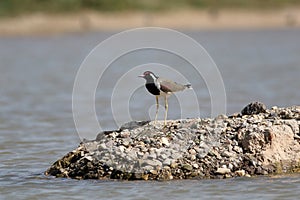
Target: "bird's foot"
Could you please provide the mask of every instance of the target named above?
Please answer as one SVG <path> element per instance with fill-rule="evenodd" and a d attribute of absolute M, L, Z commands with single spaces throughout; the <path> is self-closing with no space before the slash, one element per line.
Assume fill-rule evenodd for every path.
<path fill-rule="evenodd" d="M 157 129 L 165 129 L 167 127 L 167 123 L 166 122 L 162 123 L 161 121 L 152 121 L 151 124 Z"/>
<path fill-rule="evenodd" d="M 156 120 L 151 122 L 152 126 L 155 126 L 153 127 L 158 128 L 158 125 L 160 125 L 160 122 L 159 124 Z"/>

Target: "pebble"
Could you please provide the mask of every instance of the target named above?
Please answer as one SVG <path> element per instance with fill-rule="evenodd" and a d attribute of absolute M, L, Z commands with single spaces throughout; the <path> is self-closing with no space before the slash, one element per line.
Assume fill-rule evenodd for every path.
<path fill-rule="evenodd" d="M 120 133 L 120 137 L 125 138 L 126 138 L 130 137 L 130 133 L 127 129 L 125 130 Z"/>
<path fill-rule="evenodd" d="M 150 173 L 154 175 L 157 175 L 158 173 L 158 171 L 156 170 L 150 170 Z"/>
<path fill-rule="evenodd" d="M 107 148 L 105 144 L 106 143 L 100 143 L 99 146 L 100 149 L 106 149 Z"/>
<path fill-rule="evenodd" d="M 153 167 L 162 166 L 162 163 L 160 161 L 156 160 L 145 160 L 143 164 L 153 166 Z"/>
<path fill-rule="evenodd" d="M 125 146 L 121 145 L 119 148 L 121 152 L 124 152 L 126 148 Z"/>
<path fill-rule="evenodd" d="M 238 146 L 234 146 L 233 148 L 233 152 L 234 151 L 237 153 L 241 153 L 242 152 L 242 148 Z"/>
<path fill-rule="evenodd" d="M 239 170 L 235 171 L 235 173 L 236 175 L 241 177 L 246 175 L 246 174 L 245 170 Z"/>
<path fill-rule="evenodd" d="M 200 166 L 196 163 L 192 164 L 192 167 L 196 169 L 200 168 L 198 167 Z"/>
<path fill-rule="evenodd" d="M 152 159 L 150 160 L 155 159 L 157 158 L 157 155 L 156 154 L 152 152 L 152 154 L 151 152 L 148 156 L 148 159 Z"/>
<path fill-rule="evenodd" d="M 218 174 L 219 174 L 223 175 L 231 172 L 231 170 L 227 168 L 218 168 L 215 173 Z"/>
<path fill-rule="evenodd" d="M 161 143 L 166 146 L 168 147 L 170 144 L 168 138 L 164 137 L 161 138 Z"/>
<path fill-rule="evenodd" d="M 190 149 L 189 152 L 191 155 L 196 155 L 196 153 L 197 153 L 195 149 Z"/>
<path fill-rule="evenodd" d="M 168 158 L 163 161 L 163 165 L 170 165 L 172 162 L 172 160 Z"/>
<path fill-rule="evenodd" d="M 141 177 L 142 179 L 147 181 L 149 177 L 149 174 L 143 174 Z"/>
<path fill-rule="evenodd" d="M 86 159 L 90 161 L 92 161 L 94 158 L 91 156 L 85 156 Z"/>
<path fill-rule="evenodd" d="M 124 140 L 123 143 L 124 146 L 127 147 L 128 147 L 130 143 L 129 142 L 128 140 Z"/>
<path fill-rule="evenodd" d="M 188 164 L 184 164 L 182 167 L 183 170 L 192 171 L 193 169 L 193 167 L 192 166 Z"/>
<path fill-rule="evenodd" d="M 228 151 L 225 151 L 221 153 L 222 158 L 223 157 L 225 157 L 229 158 L 233 156 L 233 153 L 232 153 Z"/>
<path fill-rule="evenodd" d="M 174 169 L 178 167 L 178 164 L 174 162 L 173 161 L 170 165 L 170 167 Z"/>
<path fill-rule="evenodd" d="M 190 160 L 192 161 L 196 160 L 197 156 L 196 158 L 196 155 L 190 155 Z"/>
<path fill-rule="evenodd" d="M 225 174 L 225 178 L 230 178 L 233 177 L 229 174 Z"/>

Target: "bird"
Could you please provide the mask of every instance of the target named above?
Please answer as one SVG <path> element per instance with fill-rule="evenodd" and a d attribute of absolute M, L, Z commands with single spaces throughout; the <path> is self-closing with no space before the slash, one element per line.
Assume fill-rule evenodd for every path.
<path fill-rule="evenodd" d="M 148 91 L 149 92 L 156 97 L 156 112 L 155 117 L 154 124 L 156 124 L 159 107 L 159 97 L 163 95 L 165 102 L 165 109 L 164 122 L 164 126 L 166 126 L 167 115 L 168 111 L 168 97 L 171 95 L 175 92 L 182 91 L 186 89 L 192 89 L 192 88 L 191 84 L 185 84 L 187 85 L 180 84 L 171 80 L 166 79 L 156 76 L 153 72 L 149 71 L 145 71 L 143 74 L 138 76 L 139 77 L 144 78 L 146 81 L 145 86 Z"/>

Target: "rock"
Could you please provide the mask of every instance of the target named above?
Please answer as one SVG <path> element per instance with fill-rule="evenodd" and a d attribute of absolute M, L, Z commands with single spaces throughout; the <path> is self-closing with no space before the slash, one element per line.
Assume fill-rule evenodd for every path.
<path fill-rule="evenodd" d="M 168 147 L 170 145 L 169 142 L 168 138 L 164 137 L 161 138 L 161 143 L 166 146 Z"/>
<path fill-rule="evenodd" d="M 184 164 L 182 167 L 182 169 L 188 171 L 192 171 L 193 167 L 192 166 L 188 164 Z"/>
<path fill-rule="evenodd" d="M 221 153 L 222 158 L 223 157 L 225 157 L 229 158 L 233 156 L 234 154 L 228 151 L 225 151 Z"/>
<path fill-rule="evenodd" d="M 99 149 L 102 150 L 106 149 L 107 148 L 105 144 L 106 143 L 103 143 L 99 144 Z"/>
<path fill-rule="evenodd" d="M 122 138 L 126 138 L 130 137 L 130 131 L 126 129 L 120 133 L 120 137 Z M 125 132 L 125 130 L 126 130 L 126 131 Z"/>
<path fill-rule="evenodd" d="M 126 147 L 122 145 L 119 147 L 120 151 L 120 152 L 124 152 L 126 148 Z"/>
<path fill-rule="evenodd" d="M 196 155 L 190 155 L 189 157 L 191 161 L 197 160 L 195 159 L 197 158 Z"/>
<path fill-rule="evenodd" d="M 293 119 L 289 119 L 291 120 L 283 120 L 283 124 L 285 124 L 289 126 L 290 126 L 290 127 L 294 133 L 295 134 L 299 134 L 299 126 L 297 120 Z"/>
<path fill-rule="evenodd" d="M 235 171 L 235 173 L 236 175 L 241 177 L 246 175 L 246 174 L 245 170 L 239 170 Z"/>
<path fill-rule="evenodd" d="M 192 166 L 193 168 L 198 169 L 199 167 L 200 166 L 196 163 L 195 162 Z"/>
<path fill-rule="evenodd" d="M 127 130 L 125 129 L 129 130 L 132 130 L 139 127 L 143 126 L 149 123 L 151 121 L 133 121 L 126 123 L 120 127 L 120 131 Z"/>
<path fill-rule="evenodd" d="M 259 102 L 253 102 L 249 104 L 244 108 L 242 109 L 241 114 L 244 115 L 252 115 L 261 113 L 265 113 L 266 111 L 266 107 L 263 103 Z"/>
<path fill-rule="evenodd" d="M 241 147 L 237 146 L 235 146 L 233 147 L 233 151 L 235 151 L 237 153 L 241 153 L 243 151 Z"/>
<path fill-rule="evenodd" d="M 149 175 L 148 174 L 144 174 L 140 177 L 144 180 L 148 180 Z"/>
<path fill-rule="evenodd" d="M 197 153 L 195 149 L 190 149 L 189 152 L 191 155 L 196 155 L 196 153 Z"/>
<path fill-rule="evenodd" d="M 123 140 L 123 146 L 128 147 L 130 144 L 130 140 L 126 139 L 127 140 Z"/>
<path fill-rule="evenodd" d="M 174 162 L 173 161 L 170 165 L 171 168 L 176 169 L 178 166 L 178 164 Z"/>
<path fill-rule="evenodd" d="M 231 172 L 231 170 L 227 168 L 218 168 L 215 173 L 218 174 L 219 174 L 223 175 Z"/>
<path fill-rule="evenodd" d="M 91 156 L 87 156 L 84 158 L 90 161 L 94 160 L 93 159 L 93 157 Z"/>
<path fill-rule="evenodd" d="M 162 165 L 162 163 L 160 161 L 156 160 L 145 160 L 143 164 L 141 165 L 147 165 L 155 167 L 158 167 L 156 166 L 161 167 Z"/>
<path fill-rule="evenodd" d="M 166 158 L 163 162 L 163 165 L 170 165 L 172 163 L 172 159 L 167 158 L 167 160 Z"/>
<path fill-rule="evenodd" d="M 229 174 L 225 174 L 225 178 L 230 178 L 233 177 Z"/>
<path fill-rule="evenodd" d="M 150 173 L 154 175 L 157 175 L 158 173 L 158 171 L 156 170 L 150 170 Z"/>
<path fill-rule="evenodd" d="M 118 130 L 106 131 L 98 134 L 96 140 L 85 140 L 74 150 L 55 162 L 44 174 L 53 176 L 80 179 L 112 179 L 135 180 L 163 180 L 196 178 L 228 178 L 238 176 L 247 177 L 277 173 L 287 173 L 300 171 L 300 135 L 299 131 L 300 123 L 300 106 L 295 106 L 284 108 L 274 107 L 268 111 L 264 105 L 256 102 L 250 104 L 242 111 L 243 115 L 239 114 L 229 116 L 221 115 L 213 119 L 208 118 L 202 119 L 169 120 L 167 126 L 163 128 L 163 121 L 158 121 L 156 125 L 146 122 L 131 122 L 124 125 Z"/>

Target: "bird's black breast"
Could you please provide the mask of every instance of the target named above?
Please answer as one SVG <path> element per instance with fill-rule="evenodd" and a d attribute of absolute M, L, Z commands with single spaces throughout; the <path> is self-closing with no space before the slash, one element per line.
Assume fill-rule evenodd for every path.
<path fill-rule="evenodd" d="M 160 91 L 158 87 L 157 89 L 157 86 L 153 83 L 148 83 L 145 85 L 147 89 L 151 94 L 156 95 L 160 95 Z"/>

